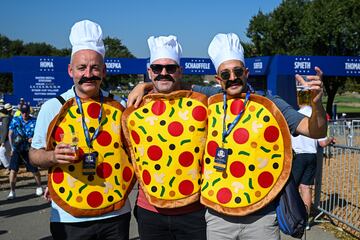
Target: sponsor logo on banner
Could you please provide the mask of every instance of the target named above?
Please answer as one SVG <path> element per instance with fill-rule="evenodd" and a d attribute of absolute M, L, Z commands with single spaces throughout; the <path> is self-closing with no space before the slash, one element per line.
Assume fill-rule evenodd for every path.
<path fill-rule="evenodd" d="M 204 72 L 210 70 L 210 64 L 209 62 L 205 62 L 205 59 L 191 59 L 190 62 L 185 62 L 185 70 L 189 70 L 191 74 L 192 73 L 206 73 Z M 206 60 L 208 60 L 207 58 Z"/>
<path fill-rule="evenodd" d="M 105 62 L 107 70 L 107 72 L 112 73 L 119 73 L 121 71 L 122 67 L 120 60 L 116 59 L 110 59 Z"/>
<path fill-rule="evenodd" d="M 352 59 L 346 59 L 345 66 L 344 65 L 345 69 L 345 70 L 347 74 L 360 74 L 360 59 L 354 58 L 350 58 Z"/>
<path fill-rule="evenodd" d="M 306 74 L 310 73 L 311 67 L 311 63 L 310 58 L 306 57 L 296 57 L 294 63 L 294 72 L 297 73 L 306 73 Z"/>
<path fill-rule="evenodd" d="M 43 72 L 53 72 L 54 70 L 54 60 L 51 58 L 41 58 L 39 59 L 39 63 L 40 71 Z"/>
<path fill-rule="evenodd" d="M 255 59 L 255 63 L 254 61 L 253 66 L 254 72 L 259 73 L 261 73 L 263 68 L 263 63 L 261 59 Z"/>

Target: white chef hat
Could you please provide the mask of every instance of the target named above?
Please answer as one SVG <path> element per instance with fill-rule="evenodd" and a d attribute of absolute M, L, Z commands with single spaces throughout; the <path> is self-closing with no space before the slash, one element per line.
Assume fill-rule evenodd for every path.
<path fill-rule="evenodd" d="M 74 24 L 72 28 L 71 27 L 71 32 L 69 38 L 72 45 L 72 56 L 76 52 L 82 50 L 93 50 L 101 54 L 104 58 L 105 54 L 105 49 L 104 44 L 102 38 L 102 29 L 98 24 L 88 20 L 83 20 Z"/>
<path fill-rule="evenodd" d="M 218 33 L 213 39 L 210 44 L 208 48 L 208 53 L 215 67 L 216 71 L 218 70 L 219 65 L 225 61 L 230 60 L 240 60 L 245 66 L 244 55 L 244 50 L 237 35 L 233 33 L 224 34 L 222 33 Z"/>
<path fill-rule="evenodd" d="M 180 64 L 180 59 L 182 52 L 182 48 L 180 44 L 177 40 L 177 37 L 172 35 L 168 35 L 170 36 L 161 36 L 157 37 L 151 36 L 148 40 L 148 44 L 150 51 L 150 64 L 154 62 L 156 60 L 162 58 L 169 58 L 175 61 L 179 64 Z"/>

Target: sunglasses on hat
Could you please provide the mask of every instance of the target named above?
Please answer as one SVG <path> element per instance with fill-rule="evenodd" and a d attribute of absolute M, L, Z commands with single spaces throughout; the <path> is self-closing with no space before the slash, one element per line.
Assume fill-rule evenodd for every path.
<path fill-rule="evenodd" d="M 169 64 L 165 65 L 159 64 L 151 64 L 150 67 L 153 72 L 153 73 L 158 74 L 160 74 L 162 71 L 164 67 L 166 71 L 169 74 L 174 74 L 177 70 L 179 66 L 176 64 Z"/>
<path fill-rule="evenodd" d="M 220 75 L 221 80 L 225 81 L 229 80 L 231 76 L 231 72 L 233 72 L 235 76 L 235 78 L 238 78 L 242 77 L 245 71 L 245 69 L 243 68 L 234 68 L 231 70 L 228 69 L 221 71 L 219 75 Z"/>

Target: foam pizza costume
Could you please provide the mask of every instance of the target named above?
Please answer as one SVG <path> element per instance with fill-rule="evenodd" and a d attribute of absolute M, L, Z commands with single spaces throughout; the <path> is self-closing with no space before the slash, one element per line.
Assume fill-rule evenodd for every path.
<path fill-rule="evenodd" d="M 194 202 L 198 200 L 200 195 L 201 165 L 207 133 L 207 97 L 201 94 L 189 91 L 176 91 L 169 94 L 150 94 L 144 97 L 141 106 L 137 109 L 130 107 L 125 110 L 122 121 L 125 137 L 128 142 L 129 149 L 134 167 L 136 175 L 148 201 L 154 206 L 162 208 L 174 208 L 184 206 Z"/>
<path fill-rule="evenodd" d="M 292 152 L 290 135 L 288 126 L 282 114 L 275 104 L 265 97 L 248 93 L 249 99 L 244 107 L 245 94 L 242 94 L 242 98 L 234 98 L 227 95 L 227 110 L 223 109 L 224 102 L 222 93 L 209 98 L 208 107 L 208 133 L 204 161 L 204 169 L 201 190 L 201 202 L 205 205 L 227 215 L 243 216 L 260 209 L 272 201 L 285 185 L 291 171 Z M 223 135 L 239 114 L 240 119 L 223 142 Z M 215 162 L 215 157 L 220 160 Z M 226 163 L 221 161 L 227 159 Z"/>
<path fill-rule="evenodd" d="M 130 160 L 123 147 L 121 132 L 121 117 L 124 108 L 116 101 L 109 97 L 103 97 L 103 101 L 93 101 L 81 102 L 82 110 L 80 111 L 75 98 L 72 98 L 65 102 L 59 113 L 50 124 L 48 129 L 47 144 L 47 150 L 53 150 L 58 143 L 62 142 L 70 144 L 77 142 L 77 147 L 79 156 L 78 160 L 70 164 L 52 166 L 49 170 L 48 185 L 52 200 L 63 209 L 76 217 L 91 216 L 96 216 L 119 209 L 123 206 L 134 184 L 134 172 Z M 87 144 L 82 122 L 83 115 L 90 136 L 94 136 L 97 128 L 98 130 L 97 138 L 93 139 L 91 150 Z M 95 156 L 96 160 L 93 166 L 84 165 L 85 158 L 90 155 Z"/>

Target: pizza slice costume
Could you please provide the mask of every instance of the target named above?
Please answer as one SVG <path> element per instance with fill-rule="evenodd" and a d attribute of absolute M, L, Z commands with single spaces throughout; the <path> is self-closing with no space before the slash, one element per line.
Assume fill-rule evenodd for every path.
<path fill-rule="evenodd" d="M 289 128 L 282 114 L 273 102 L 266 98 L 258 95 L 248 93 L 250 97 L 244 106 L 245 93 L 239 98 L 227 97 L 227 109 L 223 110 L 224 100 L 224 94 L 218 94 L 209 98 L 208 105 L 208 133 L 204 158 L 204 166 L 201 189 L 201 203 L 223 214 L 235 216 L 244 216 L 259 210 L 271 202 L 278 194 L 285 184 L 291 171 L 292 149 Z M 223 142 L 223 132 L 227 130 L 243 109 L 240 119 Z M 215 162 L 215 156 L 218 160 L 222 155 L 227 160 L 225 164 L 220 161 L 221 166 L 219 171 L 219 162 Z M 217 153 L 218 148 L 227 150 L 227 157 L 222 153 Z"/>
<path fill-rule="evenodd" d="M 75 217 L 96 216 L 101 215 L 119 209 L 124 205 L 125 201 L 133 186 L 135 180 L 133 168 L 129 158 L 124 149 L 122 141 L 121 130 L 121 117 L 124 108 L 116 101 L 111 97 L 104 97 L 102 102 L 90 100 L 81 104 L 84 119 L 91 137 L 98 128 L 97 137 L 93 140 L 91 150 L 87 144 L 82 122 L 82 115 L 75 98 L 72 98 L 65 102 L 59 113 L 49 125 L 47 140 L 47 150 L 53 150 L 58 143 L 63 142 L 71 145 L 75 140 L 77 144 L 79 159 L 75 162 L 64 165 L 57 165 L 49 168 L 48 185 L 51 197 L 54 202 L 66 211 Z M 92 173 L 89 173 L 84 164 L 85 157 L 90 154 L 96 155 L 96 162 Z"/>
<path fill-rule="evenodd" d="M 205 95 L 189 91 L 176 91 L 169 94 L 150 94 L 145 96 L 140 107 L 136 109 L 132 107 L 126 109 L 124 113 L 122 121 L 125 137 L 128 142 L 128 145 L 136 175 L 148 201 L 156 207 L 165 208 L 175 208 L 185 206 L 199 200 L 200 195 L 201 167 L 207 131 L 207 99 Z"/>

